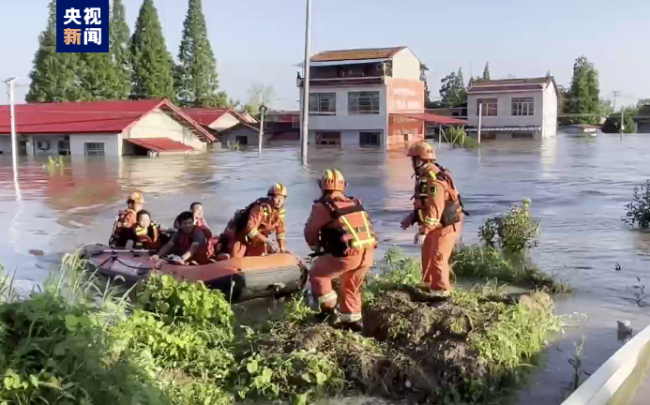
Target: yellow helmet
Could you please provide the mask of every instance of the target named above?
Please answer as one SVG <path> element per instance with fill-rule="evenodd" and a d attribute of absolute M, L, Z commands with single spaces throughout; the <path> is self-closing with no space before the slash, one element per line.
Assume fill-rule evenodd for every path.
<path fill-rule="evenodd" d="M 280 183 L 275 183 L 268 191 L 268 196 L 280 196 L 287 197 L 288 193 L 287 194 L 287 189 L 284 185 Z"/>
<path fill-rule="evenodd" d="M 339 170 L 333 169 L 327 169 L 323 174 L 319 182 L 320 189 L 324 191 L 344 191 L 346 186 L 345 180 L 342 174 Z"/>
<path fill-rule="evenodd" d="M 135 191 L 137 192 L 132 192 L 127 198 L 127 204 L 130 203 L 135 203 L 142 204 L 144 203 L 144 199 L 142 194 L 143 193 Z"/>
<path fill-rule="evenodd" d="M 418 157 L 423 160 L 436 160 L 436 155 L 434 150 L 432 146 L 425 142 L 417 142 L 412 145 L 408 150 L 407 155 L 410 157 Z"/>

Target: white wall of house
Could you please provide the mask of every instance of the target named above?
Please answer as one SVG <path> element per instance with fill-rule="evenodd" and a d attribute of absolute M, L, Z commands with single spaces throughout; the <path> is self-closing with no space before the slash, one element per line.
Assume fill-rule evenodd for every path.
<path fill-rule="evenodd" d="M 548 138 L 555 137 L 557 132 L 558 99 L 558 96 L 555 87 L 552 83 L 547 83 L 543 95 L 543 115 L 542 138 Z"/>
<path fill-rule="evenodd" d="M 325 116 L 313 115 L 309 115 L 309 127 L 310 131 L 330 131 L 373 130 L 385 130 L 387 123 L 387 97 L 385 84 L 375 86 L 333 87 L 314 87 L 310 88 L 310 93 L 336 93 L 336 115 L 323 115 Z M 378 114 L 350 115 L 348 112 L 348 92 L 361 92 L 363 91 L 379 91 L 380 108 Z"/>
<path fill-rule="evenodd" d="M 209 125 L 209 128 L 219 132 L 233 127 L 239 123 L 239 121 L 236 117 L 229 113 L 225 113 L 220 117 Z"/>
<path fill-rule="evenodd" d="M 392 77 L 395 78 L 401 79 L 420 80 L 421 72 L 421 63 L 410 49 L 407 48 L 400 51 L 392 57 Z"/>
<path fill-rule="evenodd" d="M 193 132 L 185 127 L 162 111 L 158 109 L 147 114 L 129 128 L 123 132 L 124 139 L 168 138 L 192 147 L 197 150 L 204 151 L 207 149 L 207 144 L 199 139 Z"/>
<path fill-rule="evenodd" d="M 122 138 L 121 134 L 74 134 L 70 136 L 70 144 L 71 154 L 74 155 L 84 156 L 86 153 L 86 143 L 103 143 L 105 156 L 122 156 Z"/>
<path fill-rule="evenodd" d="M 492 94 L 488 93 L 477 95 L 472 94 L 468 96 L 468 120 L 470 126 L 478 126 L 478 99 L 497 99 L 497 116 L 482 116 L 482 126 L 531 126 L 533 125 L 542 126 L 543 116 L 543 91 L 536 91 L 534 92 L 523 92 L 501 93 Z M 534 115 L 530 116 L 512 116 L 512 98 L 522 98 L 524 97 L 533 97 L 534 101 Z"/>

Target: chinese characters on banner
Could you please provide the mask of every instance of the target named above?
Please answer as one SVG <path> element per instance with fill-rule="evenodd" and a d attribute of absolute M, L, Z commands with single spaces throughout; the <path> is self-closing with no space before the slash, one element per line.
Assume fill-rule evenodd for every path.
<path fill-rule="evenodd" d="M 57 52 L 89 53 L 104 53 L 109 52 L 109 0 L 57 0 L 56 9 Z"/>

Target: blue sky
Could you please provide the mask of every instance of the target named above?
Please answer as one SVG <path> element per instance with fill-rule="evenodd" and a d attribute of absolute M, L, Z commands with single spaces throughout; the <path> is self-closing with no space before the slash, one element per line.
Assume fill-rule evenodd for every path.
<path fill-rule="evenodd" d="M 488 60 L 493 78 L 543 76 L 550 70 L 560 85 L 569 85 L 574 59 L 583 54 L 593 61 L 600 73 L 601 97 L 610 99 L 612 90 L 620 90 L 617 105 L 635 103 L 640 98 L 650 98 L 650 1 L 646 0 L 517 0 L 471 0 L 457 1 L 417 0 L 313 0 L 312 51 L 336 49 L 406 45 L 430 68 L 428 79 L 433 95 L 437 96 L 440 79 L 460 66 L 468 80 L 470 69 L 478 76 Z M 305 0 L 203 0 L 211 43 L 217 57 L 221 88 L 232 97 L 245 101 L 251 83 L 273 85 L 276 94 L 273 108 L 297 108 L 297 90 L 295 86 L 296 64 L 303 59 Z M 20 76 L 22 86 L 18 88 L 18 98 L 22 100 L 29 84 L 28 76 L 39 35 L 46 25 L 48 0 L 0 0 L 0 78 Z M 155 0 L 170 52 L 177 55 L 187 4 L 186 0 Z M 132 30 L 142 0 L 124 0 Z"/>

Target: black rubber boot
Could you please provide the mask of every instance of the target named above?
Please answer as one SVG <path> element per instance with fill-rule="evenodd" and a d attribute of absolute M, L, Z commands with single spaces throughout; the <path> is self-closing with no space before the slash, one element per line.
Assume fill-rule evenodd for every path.
<path fill-rule="evenodd" d="M 334 309 L 321 309 L 321 312 L 317 313 L 315 316 L 318 322 L 323 323 L 328 323 L 332 326 L 338 319 L 338 317 Z"/>
<path fill-rule="evenodd" d="M 340 322 L 337 327 L 343 330 L 347 330 L 352 332 L 359 333 L 363 332 L 363 325 L 362 321 L 358 321 L 354 322 Z"/>

